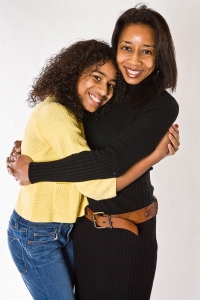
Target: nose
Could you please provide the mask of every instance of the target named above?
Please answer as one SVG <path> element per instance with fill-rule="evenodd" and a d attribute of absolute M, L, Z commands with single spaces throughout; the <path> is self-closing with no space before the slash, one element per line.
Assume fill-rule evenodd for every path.
<path fill-rule="evenodd" d="M 107 84 L 101 83 L 102 84 L 97 87 L 97 92 L 98 92 L 100 96 L 105 97 L 108 95 L 108 89 Z"/>
<path fill-rule="evenodd" d="M 135 51 L 129 56 L 129 62 L 134 65 L 141 65 L 142 62 L 141 62 L 139 53 Z"/>

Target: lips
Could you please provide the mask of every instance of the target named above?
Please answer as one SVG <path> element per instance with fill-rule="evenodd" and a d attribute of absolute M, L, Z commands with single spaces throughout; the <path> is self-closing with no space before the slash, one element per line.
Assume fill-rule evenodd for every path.
<path fill-rule="evenodd" d="M 124 66 L 125 71 L 128 76 L 132 78 L 136 78 L 140 76 L 143 72 L 143 70 L 135 70 L 125 67 Z"/>
<path fill-rule="evenodd" d="M 101 100 L 94 95 L 90 93 L 89 94 L 90 98 L 94 101 L 98 103 L 101 103 Z"/>
<path fill-rule="evenodd" d="M 101 104 L 103 100 L 104 99 L 100 99 L 98 98 L 93 94 L 89 93 L 89 96 L 94 102 L 99 103 Z"/>

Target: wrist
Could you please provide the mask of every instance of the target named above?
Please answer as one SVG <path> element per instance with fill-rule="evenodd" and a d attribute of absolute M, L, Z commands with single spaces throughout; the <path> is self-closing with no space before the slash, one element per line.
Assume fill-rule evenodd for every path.
<path fill-rule="evenodd" d="M 158 163 L 158 162 L 166 157 L 167 153 L 166 154 L 163 150 L 159 149 L 156 149 L 152 154 L 154 162 L 154 164 Z"/>

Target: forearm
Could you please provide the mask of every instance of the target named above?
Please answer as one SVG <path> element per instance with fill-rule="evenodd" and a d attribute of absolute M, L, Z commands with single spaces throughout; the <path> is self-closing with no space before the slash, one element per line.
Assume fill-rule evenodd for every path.
<path fill-rule="evenodd" d="M 50 162 L 38 163 L 31 163 L 29 167 L 29 176 L 31 183 L 43 181 L 57 182 L 67 182 L 65 181 L 74 182 L 78 182 L 99 179 L 103 179 L 116 177 L 117 161 L 117 155 L 108 147 L 106 151 L 101 150 L 95 151 L 80 152 L 79 154 L 75 154 L 60 160 Z M 124 173 L 123 171 L 120 175 Z"/>
<path fill-rule="evenodd" d="M 150 154 L 156 147 L 163 136 L 167 131 L 176 118 L 178 113 L 178 105 L 164 98 L 158 101 L 158 103 L 149 105 L 143 112 L 138 115 L 136 119 L 122 130 L 110 146 L 108 146 L 104 149 L 84 152 L 79 153 L 63 159 L 59 161 L 43 163 L 31 163 L 29 170 L 29 177 L 31 182 L 33 183 L 41 181 L 67 181 L 74 182 L 108 178 L 121 176 L 128 168 Z"/>
<path fill-rule="evenodd" d="M 153 151 L 152 153 L 143 159 L 142 159 L 131 167 L 121 176 L 117 178 L 117 191 L 119 191 L 127 186 L 136 180 L 150 168 L 157 163 L 162 159 L 161 155 L 159 155 L 157 151 Z"/>

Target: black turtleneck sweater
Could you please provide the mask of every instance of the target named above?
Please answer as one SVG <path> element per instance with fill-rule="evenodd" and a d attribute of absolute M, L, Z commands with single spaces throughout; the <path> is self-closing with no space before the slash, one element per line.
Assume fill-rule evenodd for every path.
<path fill-rule="evenodd" d="M 84 120 L 84 125 L 87 142 L 93 151 L 79 153 L 58 161 L 43 163 L 30 163 L 29 176 L 32 183 L 43 181 L 79 181 L 120 176 L 133 164 L 151 153 L 177 117 L 178 113 L 178 105 L 175 99 L 165 91 L 159 97 L 134 110 L 129 94 L 122 99 L 103 117 L 92 114 Z M 87 300 L 149 300 L 156 267 L 157 250 L 156 231 L 156 217 L 139 225 L 139 237 L 124 229 L 95 229 L 92 222 L 83 217 L 77 220 L 73 233 L 76 274 L 76 299 Z M 117 214 L 132 211 L 149 205 L 153 200 L 153 187 L 150 180 L 150 169 L 145 174 L 117 194 L 116 198 L 100 201 L 89 199 L 89 207 L 94 211 L 102 211 L 108 214 Z M 129 87 L 129 93 L 134 94 L 134 87 Z"/>

